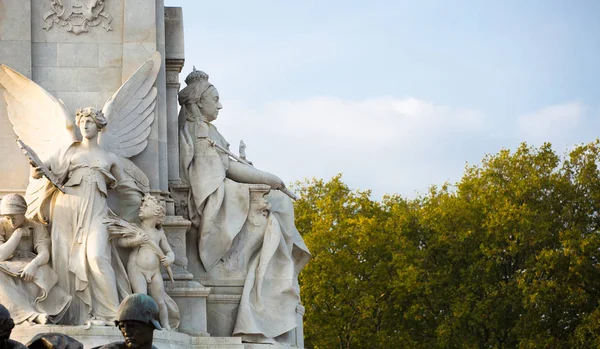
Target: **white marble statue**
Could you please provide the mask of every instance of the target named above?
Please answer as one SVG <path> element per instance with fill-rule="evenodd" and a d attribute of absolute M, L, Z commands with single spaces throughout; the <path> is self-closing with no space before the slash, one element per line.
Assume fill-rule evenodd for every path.
<path fill-rule="evenodd" d="M 155 197 L 147 193 L 143 199 L 139 215 L 140 220 L 139 227 L 120 219 L 109 218 L 107 222 L 109 231 L 113 234 L 119 234 L 118 245 L 124 248 L 131 249 L 127 265 L 127 271 L 131 284 L 134 293 L 148 294 L 156 301 L 159 311 L 160 325 L 167 330 L 176 329 L 179 325 L 179 310 L 173 299 L 166 294 L 160 268 L 161 263 L 171 273 L 170 266 L 174 261 L 175 257 L 162 227 L 166 213 L 165 209 Z"/>
<path fill-rule="evenodd" d="M 185 80 L 187 86 L 179 93 L 180 113 L 180 160 L 182 180 L 191 186 L 188 206 L 190 219 L 199 232 L 198 242 L 199 256 L 206 271 L 210 272 L 219 262 L 231 254 L 232 244 L 252 214 L 251 201 L 260 201 L 265 199 L 251 199 L 250 184 L 264 184 L 273 189 L 285 189 L 283 181 L 276 176 L 230 158 L 229 144 L 212 123 L 222 107 L 217 89 L 209 82 L 207 73 L 195 70 Z M 273 342 L 297 326 L 296 308 L 300 301 L 297 279 L 297 274 L 310 258 L 308 250 L 294 224 L 292 201 L 279 190 L 272 190 L 267 197 L 269 210 L 265 212 L 264 229 L 252 238 L 259 239 L 251 249 L 253 253 L 246 268 L 246 279 L 233 334 L 249 342 Z"/>
<path fill-rule="evenodd" d="M 58 277 L 48 264 L 50 257 L 50 236 L 43 225 L 25 217 L 27 206 L 25 199 L 20 194 L 8 194 L 1 199 L 0 206 L 0 303 L 8 308 L 16 325 L 25 322 L 42 324 L 59 322 L 67 309 L 71 301 L 71 296 L 56 286 L 58 281 Z"/>
<path fill-rule="evenodd" d="M 110 210 L 106 202 L 112 188 L 119 196 L 121 207 L 120 215 L 125 218 L 136 218 L 143 191 L 147 191 L 148 178 L 127 158 L 138 154 L 146 147 L 151 125 L 154 119 L 157 91 L 154 86 L 161 62 L 160 54 L 156 54 L 141 66 L 106 103 L 101 111 L 91 108 L 77 109 L 75 121 L 62 102 L 25 77 L 5 66 L 0 66 L 0 85 L 4 87 L 9 119 L 17 136 L 37 153 L 42 162 L 32 169 L 32 175 L 26 197 L 29 203 L 28 216 L 42 222 L 49 222 L 52 245 L 52 266 L 58 275 L 58 285 L 74 297 L 61 323 L 76 325 L 87 323 L 110 323 L 115 316 L 120 300 L 132 291 L 123 264 L 119 258 L 114 241 L 110 241 L 104 221 Z M 61 192 L 52 182 L 64 187 Z M 42 176 L 43 169 L 52 180 Z"/>

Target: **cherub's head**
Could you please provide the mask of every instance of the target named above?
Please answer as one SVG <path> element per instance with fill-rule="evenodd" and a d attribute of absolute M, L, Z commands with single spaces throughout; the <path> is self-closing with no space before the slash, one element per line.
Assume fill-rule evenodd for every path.
<path fill-rule="evenodd" d="M 27 203 L 23 196 L 16 194 L 8 194 L 1 199 L 0 206 L 0 215 L 4 217 L 13 229 L 19 228 L 24 222 L 25 220 L 25 214 L 27 210 Z"/>
<path fill-rule="evenodd" d="M 147 219 L 154 218 L 156 219 L 156 227 L 160 228 L 164 222 L 166 211 L 157 198 L 149 194 L 146 194 L 143 199 L 140 208 L 139 217 L 142 221 Z"/>
<path fill-rule="evenodd" d="M 90 139 L 98 135 L 98 132 L 107 125 L 107 121 L 102 111 L 98 111 L 93 107 L 83 108 L 77 109 L 76 114 L 76 122 L 83 137 Z"/>

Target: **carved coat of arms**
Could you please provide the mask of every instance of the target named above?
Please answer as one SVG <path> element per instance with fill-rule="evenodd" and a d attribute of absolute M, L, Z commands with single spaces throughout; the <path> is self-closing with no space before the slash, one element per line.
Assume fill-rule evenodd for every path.
<path fill-rule="evenodd" d="M 45 24 L 44 29 L 48 30 L 53 27 L 55 23 L 67 28 L 67 31 L 71 32 L 77 35 L 89 31 L 89 27 L 94 27 L 100 25 L 107 31 L 113 30 L 110 25 L 112 21 L 112 17 L 104 11 L 104 0 L 50 0 L 50 5 L 51 11 L 46 12 L 43 17 Z"/>

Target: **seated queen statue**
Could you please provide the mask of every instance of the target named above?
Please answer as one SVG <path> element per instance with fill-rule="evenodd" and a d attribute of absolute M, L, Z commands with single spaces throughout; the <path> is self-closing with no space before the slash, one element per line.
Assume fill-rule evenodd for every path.
<path fill-rule="evenodd" d="M 20 194 L 9 194 L 4 196 L 0 204 L 0 303 L 7 307 L 17 325 L 24 322 L 45 324 L 49 322 L 56 323 L 60 321 L 71 301 L 71 296 L 57 286 L 58 276 L 50 267 L 48 263 L 50 258 L 50 237 L 44 225 L 24 217 L 28 206 L 25 200 Z"/>
<path fill-rule="evenodd" d="M 182 181 L 191 187 L 187 204 L 191 222 L 198 230 L 198 243 L 199 257 L 205 270 L 209 272 L 231 252 L 234 241 L 243 229 L 257 200 L 251 198 L 251 186 L 258 184 L 266 185 L 272 189 L 285 189 L 283 181 L 273 174 L 259 170 L 248 164 L 230 158 L 229 144 L 212 123 L 222 107 L 217 89 L 208 80 L 208 74 L 194 69 L 185 80 L 187 85 L 179 94 L 181 109 L 179 118 L 180 132 L 180 162 Z M 310 258 L 309 252 L 294 224 L 293 206 L 291 200 L 279 190 L 272 190 L 265 198 L 267 203 L 257 203 L 265 208 L 266 221 L 255 250 L 247 266 L 245 282 L 233 334 L 242 337 L 245 342 L 274 342 L 291 330 L 297 327 L 296 308 L 300 301 L 297 275 Z"/>

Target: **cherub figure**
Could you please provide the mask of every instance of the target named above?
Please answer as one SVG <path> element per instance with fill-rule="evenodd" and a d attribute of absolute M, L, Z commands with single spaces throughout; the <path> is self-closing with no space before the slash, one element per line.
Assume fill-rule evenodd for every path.
<path fill-rule="evenodd" d="M 117 242 L 119 246 L 132 249 L 127 265 L 127 271 L 134 294 L 135 293 L 147 294 L 155 300 L 159 308 L 159 315 L 161 326 L 167 330 L 171 330 L 169 319 L 170 312 L 178 315 L 178 309 L 173 300 L 166 294 L 160 268 L 161 263 L 171 275 L 170 265 L 174 262 L 175 257 L 162 227 L 166 213 L 165 209 L 156 198 L 147 193 L 142 200 L 139 214 L 140 222 L 139 227 L 119 219 L 112 219 L 108 226 L 111 231 L 124 233 Z"/>

